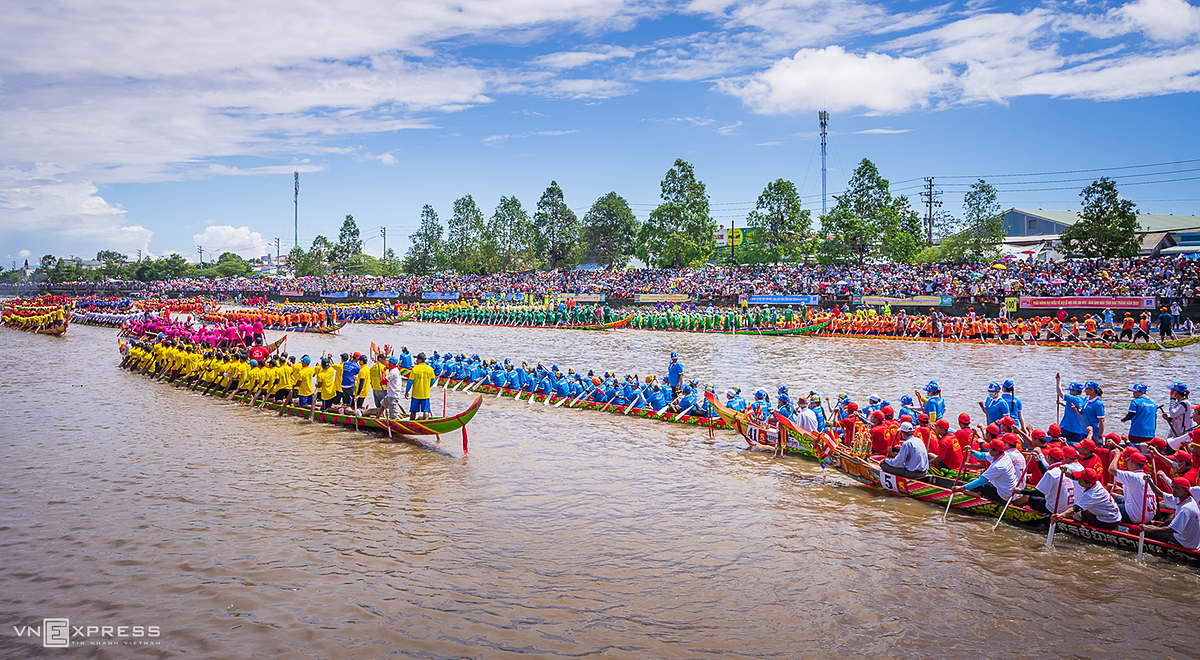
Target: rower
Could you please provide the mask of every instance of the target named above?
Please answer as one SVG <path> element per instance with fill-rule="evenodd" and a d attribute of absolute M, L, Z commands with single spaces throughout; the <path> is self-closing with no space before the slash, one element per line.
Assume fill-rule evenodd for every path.
<path fill-rule="evenodd" d="M 1063 448 L 1055 447 L 1049 450 L 1045 459 L 1039 455 L 1035 457 L 1043 464 L 1043 474 L 1036 485 L 1037 494 L 1016 494 L 1011 501 L 1013 506 L 1027 506 L 1034 510 L 1047 515 L 1066 512 L 1072 507 L 1074 494 L 1073 481 L 1065 477 L 1067 473 L 1083 469 L 1076 463 L 1063 463 L 1065 456 Z M 1047 459 L 1053 463 L 1046 463 Z"/>
<path fill-rule="evenodd" d="M 737 392 L 736 388 L 730 388 L 726 390 L 726 407 L 732 410 L 739 412 L 744 411 L 747 405 L 745 400 Z"/>
<path fill-rule="evenodd" d="M 821 433 L 825 432 L 827 425 L 827 421 L 824 408 L 823 408 L 820 396 L 814 392 L 810 392 L 808 399 L 808 408 L 812 410 L 817 420 L 817 431 Z"/>
<path fill-rule="evenodd" d="M 1023 415 L 1023 404 L 1020 398 L 1014 397 L 1015 383 L 1012 379 L 1007 379 L 1001 383 L 1002 392 L 1001 397 L 1007 402 L 1009 409 L 1009 414 L 1016 419 L 1020 427 L 1024 428 L 1026 424 Z"/>
<path fill-rule="evenodd" d="M 1086 468 L 1071 473 L 1071 478 L 1076 482 L 1073 486 L 1075 495 L 1075 500 L 1072 508 L 1074 519 L 1094 527 L 1109 530 L 1115 530 L 1121 520 L 1121 513 L 1114 499 L 1101 482 L 1099 474 L 1094 469 Z M 1064 512 L 1051 516 L 1051 523 L 1056 523 L 1065 519 L 1071 512 Z"/>
<path fill-rule="evenodd" d="M 1174 505 L 1175 511 L 1167 525 L 1147 524 L 1143 526 L 1147 538 L 1193 550 L 1200 550 L 1200 508 L 1198 508 L 1196 498 L 1191 491 L 1191 483 L 1181 477 L 1176 477 L 1171 482 L 1171 495 L 1164 497 L 1164 504 Z M 1162 493 L 1152 479 L 1149 483 L 1157 495 Z"/>
<path fill-rule="evenodd" d="M 764 422 L 771 411 L 770 402 L 766 392 L 760 389 L 755 392 L 755 400 L 749 405 L 750 415 L 753 420 L 760 422 Z"/>
<path fill-rule="evenodd" d="M 964 492 L 968 490 L 977 492 L 986 499 L 998 503 L 1006 503 L 1011 496 L 1016 485 L 1018 476 L 1015 471 L 1011 458 L 1006 453 L 1006 446 L 1002 441 L 995 439 L 988 443 L 987 447 L 990 459 L 990 464 L 983 474 L 969 483 L 952 487 L 952 492 Z"/>
<path fill-rule="evenodd" d="M 788 394 L 788 389 L 786 385 L 780 385 L 777 389 L 777 413 L 790 420 L 794 420 L 795 414 L 795 409 Z"/>
<path fill-rule="evenodd" d="M 915 404 L 913 398 L 907 394 L 902 396 L 898 399 L 901 405 L 899 412 L 900 416 L 908 415 L 913 420 L 917 420 L 920 414 L 912 408 Z"/>
<path fill-rule="evenodd" d="M 817 416 L 813 409 L 809 406 L 807 397 L 801 396 L 797 402 L 797 411 L 793 420 L 796 424 L 801 429 L 815 434 L 819 432 Z"/>
<path fill-rule="evenodd" d="M 1123 499 L 1117 502 L 1123 523 L 1141 524 L 1152 521 L 1158 509 L 1158 501 L 1146 482 L 1153 478 L 1145 472 L 1147 457 L 1132 447 L 1119 454 L 1115 451 L 1107 468 L 1111 482 L 1122 485 Z M 1124 457 L 1126 469 L 1118 469 L 1118 462 Z"/>
<path fill-rule="evenodd" d="M 898 449 L 894 447 L 889 450 L 889 457 L 881 462 L 880 467 L 883 472 L 900 476 L 911 479 L 924 479 L 927 475 L 929 463 L 927 449 L 924 443 L 915 436 L 912 424 L 904 421 L 899 427 L 899 432 L 902 442 Z"/>
<path fill-rule="evenodd" d="M 1128 435 L 1129 441 L 1138 444 L 1147 442 L 1156 436 L 1157 407 L 1147 395 L 1147 387 L 1142 383 L 1135 383 L 1129 390 L 1134 396 L 1127 412 L 1121 421 L 1131 423 Z"/>
<path fill-rule="evenodd" d="M 672 398 L 674 399 L 680 396 L 683 383 L 683 366 L 678 359 L 678 355 L 676 351 L 672 351 L 670 355 L 670 362 L 666 378 L 667 385 L 671 388 Z"/>

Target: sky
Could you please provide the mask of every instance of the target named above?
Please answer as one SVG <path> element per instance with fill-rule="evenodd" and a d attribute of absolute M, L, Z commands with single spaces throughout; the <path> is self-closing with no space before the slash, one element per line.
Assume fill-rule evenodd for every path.
<path fill-rule="evenodd" d="M 502 195 L 516 195 L 530 213 L 552 179 L 581 216 L 598 197 L 615 190 L 643 219 L 659 200 L 659 183 L 676 158 L 686 159 L 706 185 L 718 224 L 743 226 L 765 184 L 780 177 L 794 181 L 815 218 L 822 206 L 817 112 L 829 110 L 828 192 L 838 193 L 859 161 L 866 157 L 917 207 L 924 177 L 933 177 L 948 213 L 959 214 L 966 186 L 981 177 L 998 187 L 1001 207 L 1079 209 L 1079 190 L 1096 177 L 1111 176 L 1142 212 L 1200 215 L 1200 6 L 1181 0 L 1013 3 L 844 0 L 512 0 L 406 1 L 218 0 L 172 3 L 125 0 L 9 0 L 0 29 L 0 253 L 5 267 L 46 254 L 91 258 L 99 250 L 199 258 L 230 251 L 250 258 L 293 247 L 297 211 L 299 243 L 307 247 L 318 234 L 335 239 L 345 214 L 355 216 L 369 254 L 382 254 L 384 227 L 388 245 L 402 255 L 426 203 L 448 220 L 454 199 L 470 193 L 487 216 Z M 293 171 L 301 178 L 298 208 L 293 203 Z"/>

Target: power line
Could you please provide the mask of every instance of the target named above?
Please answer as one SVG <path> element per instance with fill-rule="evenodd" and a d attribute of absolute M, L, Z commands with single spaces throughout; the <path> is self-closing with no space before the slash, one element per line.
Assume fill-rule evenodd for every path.
<path fill-rule="evenodd" d="M 1148 164 L 1074 170 L 1019 174 L 958 175 L 946 175 L 938 178 L 1002 178 L 1032 176 L 1043 176 L 1092 172 L 1116 171 L 1152 167 L 1200 162 L 1200 158 Z"/>

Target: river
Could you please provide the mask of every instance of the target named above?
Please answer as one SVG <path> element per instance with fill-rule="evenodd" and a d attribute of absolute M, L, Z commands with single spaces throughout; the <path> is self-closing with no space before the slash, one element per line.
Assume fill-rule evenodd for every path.
<path fill-rule="evenodd" d="M 1131 554 L 1082 544 L 1063 535 L 1049 552 L 1035 532 L 956 514 L 942 524 L 939 510 L 919 502 L 875 495 L 812 463 L 748 452 L 733 432 L 702 429 L 488 397 L 469 429 L 472 451 L 464 459 L 457 434 L 430 448 L 263 413 L 171 388 L 117 368 L 116 330 L 74 325 L 63 339 L 0 329 L 3 479 L 0 491 L 0 657 L 60 656 L 12 628 L 64 616 L 74 624 L 159 626 L 160 634 L 143 645 L 87 645 L 73 651 L 83 657 L 509 658 L 518 656 L 648 658 L 1194 657 L 1200 572 L 1153 557 L 1140 566 Z M 663 374 L 670 350 L 678 350 L 687 374 L 715 384 L 849 393 L 860 401 L 876 392 L 894 401 L 934 377 L 941 382 L 950 412 L 976 412 L 987 381 L 1014 377 L 1029 420 L 1043 429 L 1054 417 L 1053 376 L 1058 369 L 1066 380 L 1096 379 L 1106 385 L 1110 427 L 1118 428 L 1132 381 L 1146 382 L 1161 403 L 1172 380 L 1200 384 L 1196 351 L 1135 352 L 796 337 L 712 336 L 626 330 L 606 333 L 410 324 L 395 327 L 351 325 L 337 336 L 291 335 L 291 354 L 366 350 L 372 342 L 600 370 Z M 449 410 L 465 408 L 470 395 L 449 393 Z"/>

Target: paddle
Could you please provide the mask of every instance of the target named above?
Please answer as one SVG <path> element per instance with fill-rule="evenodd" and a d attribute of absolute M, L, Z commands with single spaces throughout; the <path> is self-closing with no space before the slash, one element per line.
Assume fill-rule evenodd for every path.
<path fill-rule="evenodd" d="M 624 415 L 628 415 L 633 408 L 637 403 L 643 399 L 643 392 L 639 392 L 638 396 L 631 402 L 624 412 Z"/>
<path fill-rule="evenodd" d="M 686 409 L 682 411 L 674 417 L 674 421 L 678 421 L 684 416 L 695 408 L 697 406 L 694 404 Z"/>
<path fill-rule="evenodd" d="M 1061 462 L 1050 468 L 1059 467 L 1060 471 L 1060 475 L 1056 484 L 1054 503 L 1051 508 L 1051 523 L 1049 527 L 1045 548 L 1052 548 L 1056 524 L 1053 520 L 1053 516 L 1057 511 L 1057 506 L 1061 493 L 1062 482 L 1065 470 L 1062 469 L 1063 462 Z"/>
<path fill-rule="evenodd" d="M 1137 556 L 1137 561 L 1143 564 L 1144 540 L 1145 538 L 1144 527 L 1146 520 L 1148 494 L 1149 486 L 1144 484 L 1143 501 L 1143 507 L 1141 519 L 1139 526 L 1139 540 Z M 1145 480 L 1145 474 L 1142 479 Z"/>
<path fill-rule="evenodd" d="M 964 452 L 963 459 L 959 471 L 955 477 L 943 516 L 943 522 L 947 521 L 948 511 L 950 510 L 953 500 L 954 495 L 953 488 L 958 486 L 958 482 L 962 479 L 962 477 L 965 472 L 968 462 L 967 457 L 967 453 L 970 449 L 969 443 Z"/>

